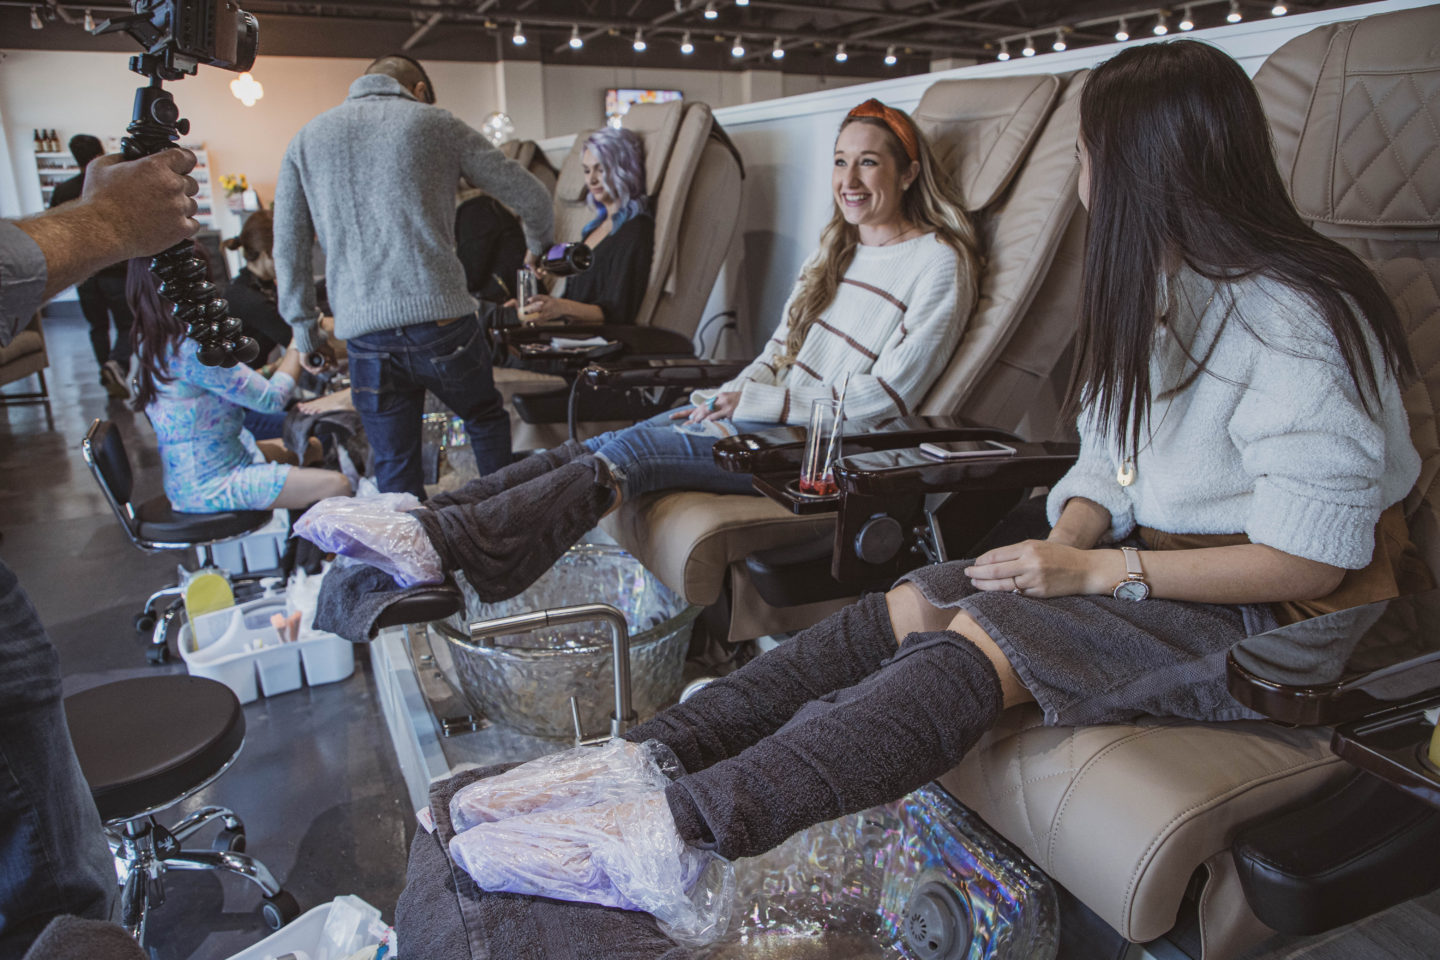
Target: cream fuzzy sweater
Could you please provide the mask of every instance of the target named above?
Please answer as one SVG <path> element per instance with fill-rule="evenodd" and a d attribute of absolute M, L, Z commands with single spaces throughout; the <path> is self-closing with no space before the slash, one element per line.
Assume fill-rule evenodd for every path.
<path fill-rule="evenodd" d="M 1354 570 L 1370 563 L 1379 513 L 1408 494 L 1421 469 L 1398 385 L 1388 373 L 1381 378 L 1378 402 L 1367 412 L 1343 362 L 1337 343 L 1315 308 L 1294 290 L 1274 280 L 1256 277 L 1219 285 L 1186 269 L 1173 282 L 1172 320 L 1159 336 L 1149 372 L 1156 397 L 1182 382 L 1209 350 L 1205 368 L 1184 391 L 1168 399 L 1156 399 L 1141 430 L 1133 484 L 1121 487 L 1116 476 L 1122 464 L 1119 445 L 1084 414 L 1080 419 L 1082 447 L 1077 463 L 1048 495 L 1049 518 L 1054 524 L 1068 498 L 1083 497 L 1102 505 L 1112 516 L 1110 538 L 1123 539 L 1138 525 L 1174 533 L 1243 534 L 1286 553 Z"/>
<path fill-rule="evenodd" d="M 955 250 L 928 234 L 890 246 L 859 246 L 832 303 L 810 329 L 794 364 L 781 368 L 776 359 L 784 353 L 788 313 L 795 291 L 787 298 L 781 324 L 758 358 L 717 392 L 740 392 L 734 420 L 783 424 L 806 424 L 813 399 L 835 399 L 845 374 L 851 374 L 844 408 L 848 420 L 913 413 L 947 363 L 957 344 L 974 304 L 968 297 L 960 298 Z M 694 403 L 703 404 L 718 391 L 707 390 L 692 395 Z"/>

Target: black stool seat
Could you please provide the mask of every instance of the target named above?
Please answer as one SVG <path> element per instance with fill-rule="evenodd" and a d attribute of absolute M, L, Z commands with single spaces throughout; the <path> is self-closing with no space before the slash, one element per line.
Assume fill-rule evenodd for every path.
<path fill-rule="evenodd" d="M 262 526 L 269 522 L 273 515 L 269 510 L 251 510 L 196 514 L 175 511 L 166 497 L 162 495 L 145 501 L 137 506 L 136 513 L 138 522 L 136 534 L 143 539 L 158 542 L 170 542 L 201 543 L 238 537 Z"/>
<path fill-rule="evenodd" d="M 448 618 L 461 610 L 463 603 L 459 590 L 452 585 L 439 585 L 399 599 L 385 608 L 375 622 L 376 628 L 432 622 Z"/>
<path fill-rule="evenodd" d="M 228 687 L 215 681 L 187 676 L 170 675 L 130 679 L 102 685 L 66 698 L 64 707 L 79 763 L 104 822 L 122 821 L 175 801 L 221 772 L 241 749 L 246 725 L 240 703 Z"/>

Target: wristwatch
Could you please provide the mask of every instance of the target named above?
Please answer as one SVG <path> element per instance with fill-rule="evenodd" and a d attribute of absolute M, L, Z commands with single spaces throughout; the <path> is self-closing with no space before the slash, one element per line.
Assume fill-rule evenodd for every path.
<path fill-rule="evenodd" d="M 1145 578 L 1141 565 L 1137 548 L 1122 545 L 1121 550 L 1125 560 L 1127 571 L 1125 578 L 1118 582 L 1113 589 L 1112 596 L 1117 599 L 1136 601 L 1147 599 L 1150 594 L 1150 588 Z"/>

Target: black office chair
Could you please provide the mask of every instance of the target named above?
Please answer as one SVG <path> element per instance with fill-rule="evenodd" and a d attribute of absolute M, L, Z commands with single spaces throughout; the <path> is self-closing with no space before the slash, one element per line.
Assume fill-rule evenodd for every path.
<path fill-rule="evenodd" d="M 281 889 L 266 866 L 245 853 L 245 826 L 230 808 L 205 805 L 169 829 L 156 822 L 153 815 L 188 798 L 217 779 L 237 757 L 244 742 L 245 720 L 239 701 L 225 685 L 207 679 L 172 675 L 130 679 L 102 685 L 66 698 L 64 705 L 75 752 L 98 808 L 123 881 L 120 922 L 143 946 L 148 912 L 164 903 L 164 873 L 170 869 L 227 871 L 244 877 L 262 888 L 262 914 L 270 929 L 278 929 L 301 913 L 293 896 Z M 218 819 L 222 827 L 209 850 L 184 850 L 181 845 L 188 838 Z"/>
<path fill-rule="evenodd" d="M 85 459 L 132 544 L 144 551 L 199 548 L 203 566 L 213 566 L 212 545 L 251 534 L 271 521 L 272 512 L 267 509 L 196 514 L 177 512 L 163 493 L 137 505 L 133 501 L 133 474 L 120 432 L 113 422 L 95 419 L 82 442 L 82 452 Z M 134 621 L 138 632 L 152 631 L 152 642 L 146 654 L 151 663 L 160 664 L 167 658 L 167 637 L 170 624 L 180 611 L 182 587 L 178 583 L 153 592 Z M 237 574 L 230 579 L 239 583 L 259 580 L 258 574 Z M 165 599 L 171 599 L 162 611 L 156 606 Z"/>

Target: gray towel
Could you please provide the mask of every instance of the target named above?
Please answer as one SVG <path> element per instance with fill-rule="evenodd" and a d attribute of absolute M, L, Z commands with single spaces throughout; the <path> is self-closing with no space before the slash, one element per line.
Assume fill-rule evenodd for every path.
<path fill-rule="evenodd" d="M 686 960 L 691 953 L 666 937 L 649 914 L 582 904 L 480 890 L 463 870 L 453 864 L 446 851 L 454 832 L 449 817 L 450 798 L 463 786 L 513 767 L 509 764 L 468 771 L 431 785 L 430 808 L 437 827 L 433 834 L 417 831 L 412 847 L 406 885 L 395 908 L 397 939 L 407 956 L 436 960 Z"/>
<path fill-rule="evenodd" d="M 24 960 L 145 960 L 146 954 L 121 926 L 106 921 L 85 919 L 72 916 L 60 916 L 52 920 L 24 956 Z"/>
<path fill-rule="evenodd" d="M 337 563 L 326 574 L 321 583 L 314 622 L 315 629 L 330 632 L 356 643 L 368 643 L 374 638 L 376 621 L 390 605 L 405 598 L 435 591 L 433 585 L 401 589 L 388 573 L 366 564 L 348 563 L 342 566 Z"/>
<path fill-rule="evenodd" d="M 505 491 L 479 501 L 411 511 L 410 515 L 420 520 L 446 571 L 460 569 L 483 602 L 497 602 L 518 595 L 548 570 L 563 553 L 595 525 L 613 501 L 614 489 L 610 486 L 608 469 L 594 455 L 584 455 Z"/>

